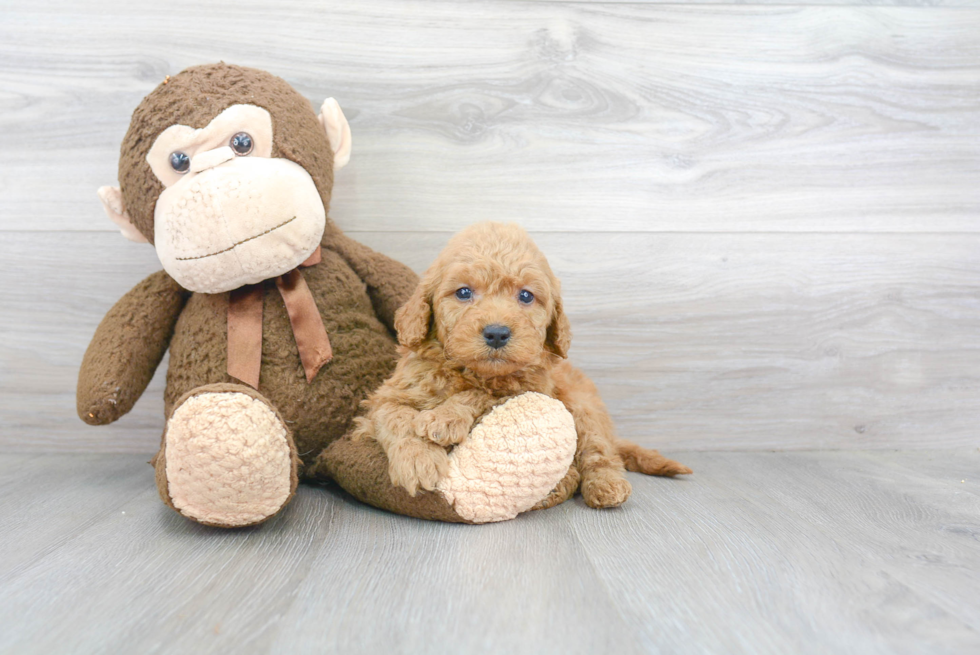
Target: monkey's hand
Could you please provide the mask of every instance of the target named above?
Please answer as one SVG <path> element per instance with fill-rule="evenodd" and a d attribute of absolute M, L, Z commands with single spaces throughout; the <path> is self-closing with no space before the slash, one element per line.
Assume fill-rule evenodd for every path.
<path fill-rule="evenodd" d="M 86 351 L 79 373 L 76 402 L 79 416 L 85 422 L 94 425 L 109 424 L 130 411 L 147 386 L 169 345 L 177 319 L 189 294 L 161 270 L 149 276 L 120 299 L 104 317 Z"/>
<path fill-rule="evenodd" d="M 581 481 L 581 477 L 577 469 L 573 464 L 569 469 L 565 476 L 548 495 L 548 496 L 532 507 L 532 510 L 545 509 L 549 508 L 566 501 L 572 497 L 578 489 Z"/>

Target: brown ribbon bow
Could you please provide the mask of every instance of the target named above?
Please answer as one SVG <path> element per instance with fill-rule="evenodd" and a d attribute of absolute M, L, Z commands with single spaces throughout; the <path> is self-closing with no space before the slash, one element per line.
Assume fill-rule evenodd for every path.
<path fill-rule="evenodd" d="M 228 308 L 228 346 L 227 371 L 229 375 L 257 389 L 261 365 L 263 302 L 266 281 L 257 284 L 245 286 L 230 292 Z M 274 280 L 285 304 L 308 383 L 313 379 L 321 367 L 332 359 L 332 348 L 315 301 L 298 267 Z M 306 267 L 318 264 L 322 260 L 320 247 L 300 266 Z"/>

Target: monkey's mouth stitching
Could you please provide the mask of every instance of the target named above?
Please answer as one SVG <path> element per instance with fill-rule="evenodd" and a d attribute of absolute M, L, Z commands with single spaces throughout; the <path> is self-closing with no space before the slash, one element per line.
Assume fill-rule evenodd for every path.
<path fill-rule="evenodd" d="M 177 257 L 176 260 L 181 261 L 195 260 L 218 255 L 229 251 L 242 244 L 270 233 L 286 225 L 295 220 L 298 216 L 295 216 L 273 227 L 272 227 L 261 233 L 254 235 L 236 243 L 227 248 L 216 252 L 198 256 L 188 257 Z"/>

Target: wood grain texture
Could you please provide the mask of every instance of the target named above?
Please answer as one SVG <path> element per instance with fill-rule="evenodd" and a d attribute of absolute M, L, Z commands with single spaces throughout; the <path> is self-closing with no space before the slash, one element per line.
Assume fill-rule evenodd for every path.
<path fill-rule="evenodd" d="M 969 652 L 978 638 L 977 599 L 963 600 L 973 592 L 976 555 L 976 513 L 957 508 L 925 506 L 908 496 L 902 486 L 877 480 L 879 456 L 838 452 L 767 455 L 738 453 L 692 454 L 690 464 L 696 472 L 689 485 L 658 485 L 656 500 L 650 494 L 629 530 L 612 527 L 617 518 L 603 513 L 590 514 L 574 525 L 600 575 L 609 579 L 610 593 L 650 645 L 682 643 L 693 652 L 896 653 Z M 974 476 L 967 482 L 932 477 L 927 486 L 947 498 L 977 491 L 978 452 L 967 455 Z M 658 622 L 643 621 L 651 604 L 664 602 Z M 612 529 L 620 536 L 614 544 L 604 537 Z M 940 644 L 928 636 L 935 629 L 943 634 Z M 729 590 L 736 590 L 738 602 L 730 607 Z M 900 458 L 913 465 L 917 456 L 906 453 Z M 758 631 L 760 621 L 771 629 Z M 718 623 L 720 612 L 729 618 Z"/>
<path fill-rule="evenodd" d="M 613 234 L 599 240 L 587 234 L 534 234 L 560 278 L 574 336 L 570 358 L 597 382 L 622 435 L 654 448 L 759 449 L 946 447 L 975 445 L 980 417 L 980 353 L 976 339 L 980 309 L 980 235 Z M 82 424 L 74 413 L 74 391 L 79 361 L 96 326 L 110 306 L 137 281 L 159 267 L 152 249 L 127 243 L 114 233 L 80 233 L 70 242 L 55 234 L 14 232 L 0 244 L 0 286 L 9 292 L 0 327 L 6 337 L 0 345 L 0 447 L 6 450 L 153 452 L 162 430 L 162 376 L 159 372 L 135 410 L 115 425 L 95 429 Z M 447 233 L 354 233 L 350 235 L 422 271 L 449 238 Z M 66 278 L 59 262 L 74 259 L 78 271 Z M 37 262 L 37 252 L 45 252 L 49 265 Z"/>
<path fill-rule="evenodd" d="M 9 576 L 15 575 L 30 563 L 61 547 L 78 533 L 120 511 L 121 506 L 146 489 L 146 466 L 140 466 L 148 457 L 128 458 L 129 466 L 106 466 L 107 459 L 89 455 L 51 458 L 47 455 L 22 455 L 2 458 L 0 493 L 0 533 L 6 535 L 2 553 L 3 565 L 0 582 Z"/>
<path fill-rule="evenodd" d="M 507 652 L 953 654 L 980 652 L 980 451 L 976 450 L 980 410 L 980 1 L 966 0 L 754 0 L 749 4 L 643 1 L 631 3 L 379 0 L 352 3 L 249 0 L 162 4 L 12 0 L 0 10 L 0 521 L 0 653 Z M 337 96 L 354 129 L 354 159 L 338 176 L 331 215 L 353 237 L 422 271 L 455 230 L 481 219 L 516 220 L 529 227 L 559 274 L 575 335 L 571 357 L 598 383 L 623 436 L 663 450 L 696 470 L 685 481 L 630 476 L 635 495 L 623 509 L 595 512 L 577 500 L 496 526 L 428 524 L 366 508 L 333 487 L 303 486 L 287 511 L 259 528 L 223 532 L 187 522 L 161 504 L 146 460 L 160 440 L 165 362 L 135 410 L 115 425 L 90 429 L 74 415 L 75 380 L 83 352 L 101 316 L 137 281 L 160 267 L 151 249 L 125 243 L 103 215 L 93 190 L 116 179 L 118 147 L 134 106 L 169 73 L 218 59 L 271 70 L 315 102 Z M 697 452 L 774 449 L 796 452 Z"/>
<path fill-rule="evenodd" d="M 259 0 L 153 5 L 106 0 L 93 3 L 8 3 L 0 29 L 0 212 L 5 230 L 111 230 L 93 195 L 97 186 L 114 183 L 117 150 L 133 108 L 157 83 L 189 65 L 221 59 L 269 70 L 284 77 L 317 103 L 330 94 L 337 97 L 351 119 L 355 143 L 352 165 L 338 176 L 334 209 L 360 230 L 455 230 L 482 217 L 522 221 L 537 231 L 978 231 L 980 156 L 980 8 L 833 7 L 479 2 L 407 2 L 392 0 L 352 3 L 277 2 L 274 10 Z"/>
<path fill-rule="evenodd" d="M 137 456 L 0 456 L 0 471 L 60 480 L 55 486 L 19 483 L 5 489 L 0 512 L 0 652 L 145 653 L 309 652 L 544 653 L 595 652 L 650 653 L 968 653 L 980 649 L 980 601 L 975 593 L 980 560 L 978 513 L 980 451 L 791 453 L 673 453 L 696 470 L 686 481 L 630 476 L 635 494 L 623 508 L 596 512 L 577 500 L 501 524 L 470 526 L 430 523 L 388 514 L 360 505 L 335 489 L 304 486 L 286 512 L 259 528 L 225 531 L 194 525 L 164 507 L 156 496 L 150 468 Z M 912 471 L 912 486 L 900 471 Z"/>
<path fill-rule="evenodd" d="M 635 3 L 395 1 L 333 3 L 244 1 L 150 6 L 102 0 L 94 4 L 11 2 L 4 7 L 0 33 L 0 287 L 6 290 L 0 333 L 0 449 L 8 451 L 150 452 L 162 431 L 162 371 L 132 413 L 115 426 L 87 429 L 74 415 L 75 376 L 85 345 L 107 308 L 138 280 L 159 267 L 151 250 L 123 243 L 99 208 L 93 189 L 115 180 L 116 153 L 133 107 L 165 76 L 193 64 L 222 58 L 281 74 L 310 99 L 337 96 L 354 126 L 354 159 L 338 176 L 332 214 L 351 235 L 422 271 L 452 232 L 479 219 L 518 220 L 531 229 L 563 279 L 576 335 L 572 358 L 598 382 L 623 435 L 649 446 L 702 449 L 927 447 L 977 444 L 980 301 L 980 39 L 980 7 L 828 7 Z"/>
<path fill-rule="evenodd" d="M 866 6 L 883 7 L 956 7 L 974 8 L 980 6 L 977 0 L 798 0 L 730 0 L 726 1 L 714 0 L 628 0 L 630 4 L 685 5 L 727 5 L 750 6 L 789 6 L 793 7 L 816 6 L 843 6 L 862 7 Z M 533 2 L 546 3 L 560 2 L 564 4 L 574 3 L 589 4 L 596 4 L 596 0 L 529 0 Z M 524 4 L 526 0 L 507 0 L 520 4 Z"/>

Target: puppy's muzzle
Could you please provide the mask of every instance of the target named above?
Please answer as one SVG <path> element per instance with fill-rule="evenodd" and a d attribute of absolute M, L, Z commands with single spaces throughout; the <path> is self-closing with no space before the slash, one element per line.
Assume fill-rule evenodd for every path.
<path fill-rule="evenodd" d="M 498 324 L 493 324 L 485 327 L 482 333 L 485 341 L 489 347 L 495 350 L 502 348 L 507 344 L 511 336 L 511 330 L 506 326 Z"/>

